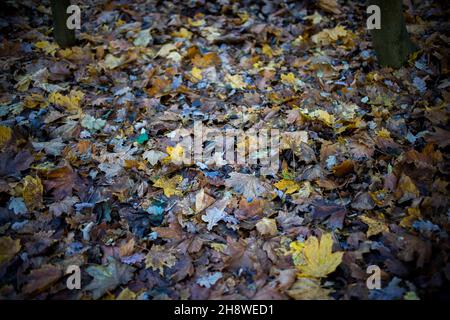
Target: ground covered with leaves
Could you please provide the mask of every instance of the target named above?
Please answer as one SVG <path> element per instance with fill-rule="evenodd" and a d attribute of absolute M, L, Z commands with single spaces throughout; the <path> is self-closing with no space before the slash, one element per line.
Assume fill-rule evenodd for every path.
<path fill-rule="evenodd" d="M 366 7 L 358 1 L 87 1 L 80 4 L 82 15 L 77 47 L 60 49 L 52 39 L 49 3 L 31 0 L 2 2 L 0 66 L 0 296 L 5 299 L 414 299 L 449 298 L 449 153 L 450 135 L 448 120 L 450 91 L 449 70 L 449 12 L 441 1 L 414 1 L 405 13 L 410 35 L 419 48 L 399 70 L 379 67 L 365 25 Z M 278 129 L 282 136 L 279 171 L 263 172 L 259 163 L 229 163 L 218 153 L 202 162 L 186 164 L 187 152 L 177 139 L 192 132 L 195 120 L 207 127 L 247 130 Z M 70 265 L 81 267 L 81 290 L 67 290 L 65 272 Z M 381 268 L 381 290 L 367 289 L 367 268 L 372 265 Z M 242 142 L 244 149 L 256 143 L 250 137 Z M 214 141 L 206 141 L 204 148 L 214 148 Z"/>

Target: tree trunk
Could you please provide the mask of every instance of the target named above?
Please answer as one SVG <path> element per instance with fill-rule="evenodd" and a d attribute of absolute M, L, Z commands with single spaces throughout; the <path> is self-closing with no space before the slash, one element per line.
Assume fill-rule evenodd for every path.
<path fill-rule="evenodd" d="M 68 6 L 70 6 L 70 0 L 51 0 L 51 4 L 53 24 L 53 29 L 54 37 L 56 41 L 60 47 L 69 47 L 75 45 L 76 41 L 75 34 L 75 30 L 71 30 L 67 28 L 66 22 L 69 16 L 66 11 Z"/>
<path fill-rule="evenodd" d="M 402 7 L 402 0 L 369 0 L 370 4 L 378 5 L 380 7 L 381 15 L 381 29 L 377 29 L 371 30 L 373 46 L 375 50 L 380 65 L 398 68 L 402 66 L 407 60 L 409 55 L 415 50 L 415 46 L 411 41 L 407 32 Z"/>

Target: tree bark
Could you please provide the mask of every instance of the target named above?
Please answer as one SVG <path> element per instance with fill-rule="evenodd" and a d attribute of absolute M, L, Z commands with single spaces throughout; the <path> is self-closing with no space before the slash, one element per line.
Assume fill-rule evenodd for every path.
<path fill-rule="evenodd" d="M 71 30 L 67 28 L 66 22 L 69 16 L 66 11 L 68 6 L 70 6 L 70 0 L 51 0 L 51 4 L 53 24 L 53 32 L 55 40 L 60 47 L 69 47 L 75 45 L 76 41 L 75 34 L 75 30 Z"/>
<path fill-rule="evenodd" d="M 381 15 L 381 29 L 377 29 L 371 30 L 373 46 L 375 50 L 380 65 L 398 68 L 402 66 L 407 60 L 409 55 L 415 51 L 416 47 L 411 41 L 407 32 L 402 7 L 402 0 L 369 0 L 370 4 L 378 5 L 380 7 Z"/>

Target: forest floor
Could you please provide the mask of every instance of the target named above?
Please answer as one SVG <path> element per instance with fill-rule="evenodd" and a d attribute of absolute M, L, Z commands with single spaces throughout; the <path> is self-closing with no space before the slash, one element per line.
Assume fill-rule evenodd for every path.
<path fill-rule="evenodd" d="M 275 1 L 265 4 L 261 1 L 83 1 L 77 47 L 62 49 L 52 40 L 50 8 L 44 1 L 2 2 L 4 16 L 0 18 L 0 297 L 4 299 L 436 299 L 449 299 L 450 264 L 449 157 L 449 13 L 444 1 L 417 1 L 404 13 L 411 38 L 420 48 L 400 70 L 379 67 L 366 28 L 366 7 L 358 1 Z M 253 149 L 264 132 L 279 132 L 281 142 L 274 155 L 275 167 L 266 168 Z M 199 145 L 209 156 L 191 159 L 187 142 L 198 124 L 214 133 Z M 226 158 L 219 147 L 229 128 L 238 131 L 236 146 L 246 158 L 239 162 Z M 73 265 L 81 269 L 81 290 L 68 290 L 66 270 Z M 371 274 L 375 278 L 380 270 L 381 289 L 368 288 L 366 281 Z"/>

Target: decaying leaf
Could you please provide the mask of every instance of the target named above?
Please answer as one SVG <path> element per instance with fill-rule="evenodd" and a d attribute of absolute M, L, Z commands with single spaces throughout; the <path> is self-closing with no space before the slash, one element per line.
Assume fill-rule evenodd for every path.
<path fill-rule="evenodd" d="M 256 224 L 256 228 L 261 235 L 266 236 L 274 236 L 278 233 L 276 221 L 275 219 L 263 218 Z"/>
<path fill-rule="evenodd" d="M 25 284 L 23 288 L 23 293 L 28 294 L 35 293 L 45 289 L 56 281 L 62 277 L 63 273 L 60 267 L 52 265 L 47 264 L 38 269 L 32 270 L 28 276 L 26 277 Z"/>
<path fill-rule="evenodd" d="M 22 196 L 28 209 L 31 210 L 38 209 L 41 207 L 42 203 L 43 190 L 43 186 L 39 177 L 26 176 L 23 181 L 23 191 Z"/>
<path fill-rule="evenodd" d="M 21 247 L 20 240 L 18 239 L 14 240 L 10 237 L 5 236 L 0 238 L 0 265 L 4 264 L 10 260 L 20 251 Z"/>
<path fill-rule="evenodd" d="M 292 286 L 288 291 L 287 289 L 287 294 L 292 298 L 298 300 L 332 300 L 330 294 L 333 293 L 333 290 L 324 288 L 320 285 L 320 281 L 316 279 L 306 278 L 299 278 Z"/>
<path fill-rule="evenodd" d="M 262 195 L 267 191 L 263 184 L 262 184 L 258 178 L 252 175 L 237 173 L 234 172 L 230 174 L 230 178 L 225 181 L 226 186 L 231 187 L 237 192 L 241 194 L 245 197 L 249 199 L 253 199 Z"/>
<path fill-rule="evenodd" d="M 133 277 L 134 268 L 125 264 L 123 264 L 111 258 L 106 266 L 102 265 L 91 266 L 86 269 L 86 272 L 94 279 L 83 289 L 86 291 L 91 291 L 94 299 L 98 299 L 104 295 L 107 291 L 115 289 L 118 285 L 125 284 Z"/>
<path fill-rule="evenodd" d="M 157 245 L 153 245 L 151 249 L 147 255 L 145 260 L 145 264 L 146 268 L 150 268 L 153 270 L 158 271 L 162 276 L 164 273 L 164 268 L 170 268 L 174 266 L 177 260 L 176 256 L 170 251 L 167 251 L 164 246 Z"/>

